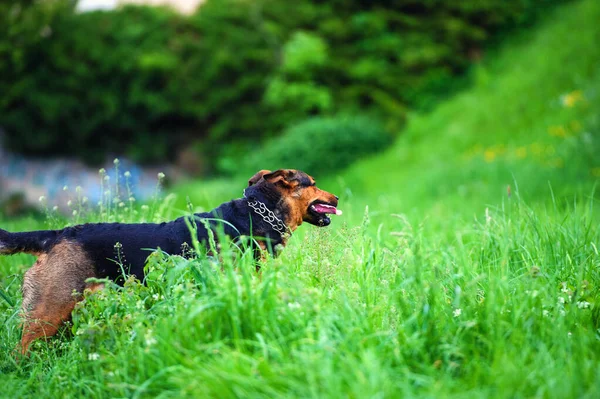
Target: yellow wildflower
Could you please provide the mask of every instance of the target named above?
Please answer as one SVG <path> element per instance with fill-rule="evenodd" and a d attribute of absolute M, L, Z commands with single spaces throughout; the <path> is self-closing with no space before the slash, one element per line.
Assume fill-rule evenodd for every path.
<path fill-rule="evenodd" d="M 561 96 L 561 101 L 564 107 L 571 108 L 573 107 L 579 102 L 583 101 L 584 99 L 583 92 L 580 90 L 576 90 Z"/>
<path fill-rule="evenodd" d="M 551 126 L 548 128 L 548 132 L 551 136 L 564 138 L 567 137 L 567 130 L 562 126 Z"/>
<path fill-rule="evenodd" d="M 500 154 L 504 154 L 506 151 L 506 146 L 503 144 L 499 144 L 501 145 L 497 145 L 493 148 L 496 153 Z"/>
<path fill-rule="evenodd" d="M 544 148 L 540 143 L 534 143 L 530 145 L 531 151 L 534 155 L 539 155 L 543 152 Z"/>
<path fill-rule="evenodd" d="M 561 168 L 564 166 L 564 162 L 562 158 L 555 158 L 551 160 L 550 159 L 549 164 L 550 166 L 556 168 Z"/>

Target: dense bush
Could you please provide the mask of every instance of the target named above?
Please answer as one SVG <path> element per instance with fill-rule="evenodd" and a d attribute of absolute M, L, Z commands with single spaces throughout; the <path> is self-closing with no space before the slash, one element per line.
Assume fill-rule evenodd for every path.
<path fill-rule="evenodd" d="M 315 117 L 294 125 L 285 131 L 282 135 L 267 142 L 261 150 L 252 152 L 252 155 L 244 160 L 244 170 L 276 169 L 283 167 L 294 168 L 308 171 L 312 174 L 323 175 L 347 166 L 359 157 L 382 149 L 392 141 L 392 136 L 385 131 L 379 123 L 371 118 L 346 116 L 347 117 Z M 239 157 L 237 162 L 233 161 L 229 164 L 234 168 L 239 161 Z"/>
<path fill-rule="evenodd" d="M 173 159 L 180 149 L 191 146 L 212 163 L 227 145 L 244 145 L 278 135 L 284 128 L 314 116 L 332 116 L 341 112 L 366 113 L 382 120 L 387 130 L 396 131 L 402 126 L 407 108 L 429 106 L 455 86 L 456 76 L 481 55 L 482 47 L 504 30 L 530 23 L 543 5 L 565 0 L 520 0 L 416 1 L 412 0 L 334 1 L 305 0 L 293 3 L 286 0 L 207 0 L 193 16 L 182 16 L 163 8 L 128 6 L 112 11 L 74 14 L 71 0 L 34 1 L 22 0 L 0 7 L 0 54 L 4 62 L 0 63 L 0 124 L 8 133 L 8 145 L 15 150 L 38 154 L 75 154 L 93 163 L 109 153 L 122 153 L 138 161 L 149 162 Z"/>
<path fill-rule="evenodd" d="M 146 7 L 127 7 L 117 12 L 99 12 L 79 14 L 64 12 L 46 27 L 47 36 L 30 44 L 24 56 L 22 69 L 13 73 L 5 71 L 0 87 L 7 89 L 1 101 L 0 124 L 8 131 L 7 144 L 13 149 L 40 155 L 51 154 L 77 154 L 88 161 L 98 161 L 108 153 L 125 153 L 138 161 L 152 161 L 166 158 L 176 142 L 175 135 L 182 129 L 193 125 L 194 121 L 184 113 L 176 84 L 168 77 L 180 64 L 180 57 L 168 48 L 178 29 L 184 22 L 181 17 L 163 10 Z"/>

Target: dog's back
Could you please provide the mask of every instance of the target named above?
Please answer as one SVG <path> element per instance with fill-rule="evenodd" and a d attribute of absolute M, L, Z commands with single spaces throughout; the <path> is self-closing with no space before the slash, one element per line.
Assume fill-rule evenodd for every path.
<path fill-rule="evenodd" d="M 139 278 L 143 278 L 143 267 L 148 256 L 153 250 L 159 249 L 169 254 L 181 254 L 186 245 L 192 246 L 190 230 L 182 217 L 171 222 L 158 224 L 148 223 L 132 224 L 110 223 L 88 224 L 70 227 L 60 230 L 53 230 L 11 233 L 0 229 L 0 254 L 28 253 L 39 256 L 49 254 L 56 245 L 68 243 L 77 244 L 80 248 L 83 255 L 93 263 L 97 278 L 108 278 L 114 280 L 124 272 L 135 275 Z M 204 230 L 204 226 L 199 225 L 198 230 Z"/>

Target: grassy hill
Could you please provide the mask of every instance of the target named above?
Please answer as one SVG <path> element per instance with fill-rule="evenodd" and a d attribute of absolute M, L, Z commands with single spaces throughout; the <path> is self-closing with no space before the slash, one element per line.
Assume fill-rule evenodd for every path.
<path fill-rule="evenodd" d="M 549 199 L 550 187 L 557 196 L 589 196 L 594 183 L 600 176 L 600 116 L 597 110 L 600 104 L 600 48 L 597 44 L 600 37 L 600 31 L 594 27 L 598 7 L 589 1 L 559 8 L 542 28 L 522 34 L 494 54 L 487 55 L 484 62 L 473 67 L 471 74 L 474 87 L 443 103 L 431 113 L 411 116 L 409 125 L 393 148 L 381 155 L 357 163 L 339 176 L 318 178 L 321 186 L 348 195 L 349 205 L 357 210 L 356 217 L 361 219 L 365 204 L 387 216 L 391 212 L 413 212 L 420 216 L 440 207 L 441 211 L 469 216 L 491 204 L 501 203 L 510 184 L 512 195 L 518 191 L 528 203 Z M 222 200 L 239 196 L 239 187 L 245 184 L 245 175 L 238 180 L 195 183 L 180 186 L 176 191 L 179 195 L 179 207 L 184 208 L 186 195 L 205 208 L 216 205 Z M 293 156 L 291 152 L 290 164 L 293 168 Z"/>
<path fill-rule="evenodd" d="M 9 353 L 19 339 L 17 285 L 31 257 L 0 258 L 0 275 L 2 280 L 0 360 L 2 395 L 9 397 L 51 395 L 103 397 L 415 397 L 599 397 L 600 325 L 600 235 L 596 186 L 600 173 L 600 2 L 583 0 L 556 9 L 539 27 L 514 39 L 472 69 L 473 87 L 440 105 L 429 114 L 413 115 L 397 143 L 384 154 L 359 162 L 338 176 L 316 176 L 320 187 L 339 194 L 344 214 L 325 230 L 303 225 L 281 257 L 267 262 L 259 279 L 247 258 L 215 266 L 210 260 L 150 259 L 154 272 L 145 287 L 132 282 L 122 289 L 108 289 L 92 297 L 75 314 L 72 327 L 60 338 L 37 344 L 31 359 L 16 365 Z M 184 211 L 187 196 L 204 209 L 241 194 L 245 178 L 195 183 L 175 187 L 178 199 L 169 217 Z M 3 229 L 30 229 L 36 221 L 2 221 Z"/>

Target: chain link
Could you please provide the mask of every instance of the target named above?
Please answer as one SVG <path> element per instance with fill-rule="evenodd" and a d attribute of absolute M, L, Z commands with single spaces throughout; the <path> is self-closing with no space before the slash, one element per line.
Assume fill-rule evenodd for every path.
<path fill-rule="evenodd" d="M 248 200 L 248 204 L 264 221 L 268 223 L 271 227 L 282 235 L 289 234 L 288 229 L 284 222 L 275 215 L 272 211 L 267 208 L 265 204 L 257 200 L 253 201 Z"/>

